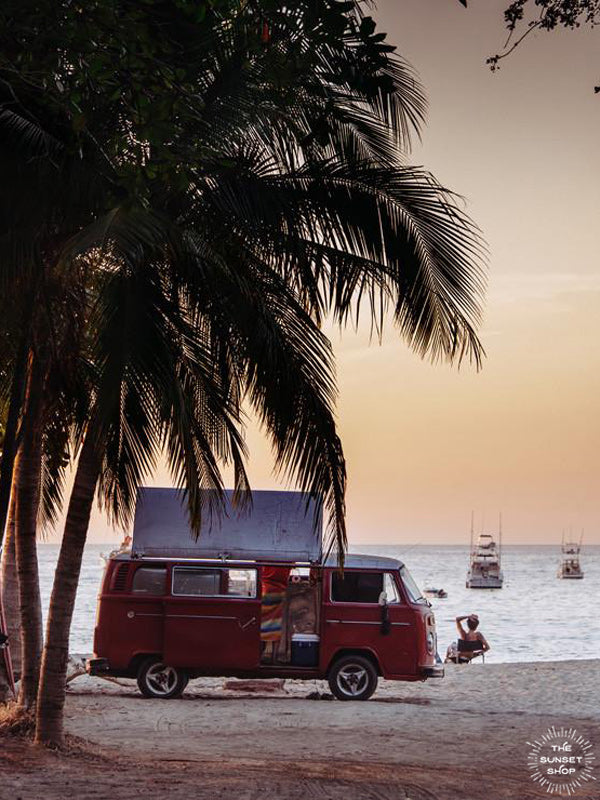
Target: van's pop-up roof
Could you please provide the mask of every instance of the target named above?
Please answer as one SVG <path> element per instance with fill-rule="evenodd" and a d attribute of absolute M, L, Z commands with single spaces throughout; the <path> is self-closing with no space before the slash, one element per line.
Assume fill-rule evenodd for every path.
<path fill-rule="evenodd" d="M 192 535 L 183 493 L 175 489 L 141 487 L 138 491 L 132 541 L 132 556 L 137 557 L 205 558 L 227 558 L 241 560 L 263 560 L 289 562 L 319 562 L 322 554 L 322 520 L 314 501 L 306 493 L 287 491 L 252 491 L 252 507 L 241 512 L 231 506 L 232 492 L 226 491 L 226 512 L 220 516 L 215 513 L 211 521 L 209 514 L 197 540 Z"/>

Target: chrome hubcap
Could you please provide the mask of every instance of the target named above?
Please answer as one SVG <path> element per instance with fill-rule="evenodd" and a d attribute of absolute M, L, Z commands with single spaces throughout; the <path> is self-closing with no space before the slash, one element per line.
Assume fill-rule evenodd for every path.
<path fill-rule="evenodd" d="M 157 695 L 167 695 L 175 688 L 177 681 L 177 674 L 176 670 L 161 663 L 151 665 L 146 674 L 146 682 L 150 690 Z"/>
<path fill-rule="evenodd" d="M 365 668 L 357 664 L 348 664 L 341 669 L 337 675 L 337 685 L 341 692 L 348 696 L 356 696 L 360 694 L 367 688 L 368 682 L 368 675 Z"/>

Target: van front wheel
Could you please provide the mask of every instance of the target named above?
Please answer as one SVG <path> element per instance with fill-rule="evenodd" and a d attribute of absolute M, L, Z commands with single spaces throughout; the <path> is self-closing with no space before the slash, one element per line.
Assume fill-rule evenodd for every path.
<path fill-rule="evenodd" d="M 181 696 L 188 682 L 188 677 L 186 673 L 179 669 L 166 665 L 157 657 L 152 657 L 142 663 L 138 672 L 137 681 L 140 692 L 147 698 L 171 699 Z"/>
<path fill-rule="evenodd" d="M 371 660 L 363 656 L 347 655 L 336 661 L 330 671 L 328 680 L 331 691 L 337 699 L 345 701 L 352 700 L 367 700 L 372 696 L 377 686 L 378 679 L 376 670 Z"/>

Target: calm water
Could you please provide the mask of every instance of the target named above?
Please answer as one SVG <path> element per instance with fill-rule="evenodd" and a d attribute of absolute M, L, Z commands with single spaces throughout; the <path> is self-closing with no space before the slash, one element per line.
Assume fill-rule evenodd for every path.
<path fill-rule="evenodd" d="M 474 612 L 480 615 L 481 628 L 492 647 L 487 660 L 497 662 L 600 658 L 600 628 L 597 617 L 600 606 L 600 547 L 584 547 L 581 561 L 586 577 L 581 581 L 557 580 L 556 573 L 559 557 L 559 547 L 507 546 L 503 549 L 504 588 L 500 590 L 469 590 L 464 587 L 469 552 L 467 546 L 372 546 L 362 545 L 353 551 L 391 556 L 404 561 L 421 588 L 428 586 L 443 587 L 449 593 L 446 600 L 431 600 L 437 619 L 439 647 L 442 658 L 448 643 L 456 638 L 454 617 Z M 103 567 L 100 554 L 109 551 L 115 545 L 88 545 L 85 552 L 71 636 L 71 651 L 77 653 L 91 653 L 97 594 Z M 44 609 L 47 605 L 58 549 L 57 545 L 39 545 L 40 571 Z"/>

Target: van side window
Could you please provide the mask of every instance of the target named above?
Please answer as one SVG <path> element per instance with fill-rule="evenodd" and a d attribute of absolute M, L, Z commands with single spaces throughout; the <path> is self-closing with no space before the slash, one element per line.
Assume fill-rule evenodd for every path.
<path fill-rule="evenodd" d="M 177 595 L 212 597 L 224 597 L 255 598 L 257 594 L 257 569 L 202 568 L 174 567 L 173 572 L 172 594 Z"/>
<path fill-rule="evenodd" d="M 332 572 L 332 601 L 337 602 L 370 603 L 378 603 L 380 594 L 384 589 L 384 573 L 372 572 L 345 572 L 342 577 L 339 572 Z"/>
<path fill-rule="evenodd" d="M 165 594 L 167 570 L 163 567 L 139 567 L 134 574 L 132 584 L 132 592 L 137 593 L 143 593 L 155 595 L 161 595 Z"/>
<path fill-rule="evenodd" d="M 385 573 L 384 582 L 384 591 L 386 592 L 388 604 L 392 604 L 401 602 L 401 600 L 397 586 L 391 573 Z"/>

